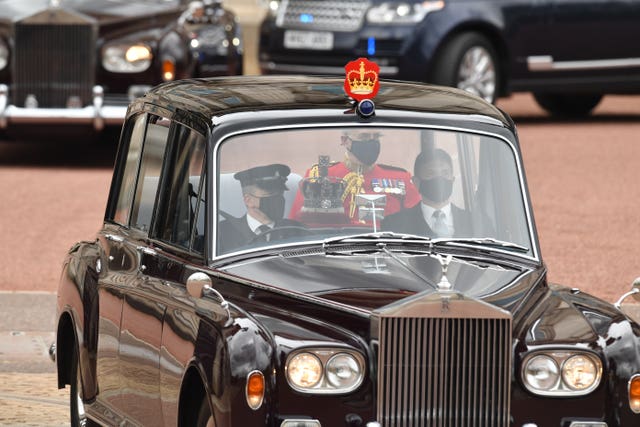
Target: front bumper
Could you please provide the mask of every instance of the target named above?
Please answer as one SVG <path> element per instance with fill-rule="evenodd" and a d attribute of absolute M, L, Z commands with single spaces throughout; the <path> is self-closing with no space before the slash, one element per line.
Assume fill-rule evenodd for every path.
<path fill-rule="evenodd" d="M 78 108 L 38 108 L 37 105 L 32 107 L 18 107 L 9 103 L 9 86 L 0 83 L 0 130 L 5 129 L 14 124 L 88 124 L 92 125 L 95 130 L 99 131 L 103 129 L 105 125 L 121 125 L 124 120 L 128 105 L 105 105 L 104 91 L 101 86 L 93 86 L 92 105 Z M 141 88 L 138 92 L 144 92 Z"/>

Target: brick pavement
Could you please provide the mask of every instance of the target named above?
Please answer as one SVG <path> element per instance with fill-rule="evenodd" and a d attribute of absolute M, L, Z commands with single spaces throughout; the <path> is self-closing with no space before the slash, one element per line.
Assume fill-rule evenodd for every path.
<path fill-rule="evenodd" d="M 55 294 L 47 292 L 0 292 L 0 426 L 64 426 L 69 425 L 68 409 L 69 389 L 58 390 L 54 364 L 48 356 L 49 344 L 54 341 Z"/>

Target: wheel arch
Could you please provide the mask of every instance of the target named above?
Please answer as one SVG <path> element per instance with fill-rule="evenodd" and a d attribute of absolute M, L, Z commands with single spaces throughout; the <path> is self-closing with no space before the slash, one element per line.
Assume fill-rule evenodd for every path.
<path fill-rule="evenodd" d="M 70 371 L 74 352 L 77 341 L 75 331 L 74 323 L 70 313 L 64 312 L 60 316 L 56 333 L 56 358 L 58 385 L 59 390 L 70 384 Z"/>
<path fill-rule="evenodd" d="M 178 426 L 193 426 L 197 423 L 200 404 L 205 397 L 211 406 L 211 403 L 208 397 L 210 394 L 207 388 L 204 376 L 196 364 L 191 364 L 186 371 L 180 389 L 178 409 Z M 211 407 L 211 413 L 214 414 L 214 425 L 216 425 L 215 420 L 215 413 Z"/>

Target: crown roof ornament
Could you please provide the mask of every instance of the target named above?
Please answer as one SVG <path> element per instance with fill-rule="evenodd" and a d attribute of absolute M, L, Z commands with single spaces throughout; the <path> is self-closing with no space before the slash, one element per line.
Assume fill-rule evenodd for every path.
<path fill-rule="evenodd" d="M 345 67 L 346 76 L 344 86 L 345 91 L 349 96 L 358 101 L 366 99 L 371 99 L 375 97 L 379 89 L 379 67 L 376 63 L 371 61 L 366 58 L 359 58 L 348 63 Z"/>
<path fill-rule="evenodd" d="M 360 116 L 365 118 L 373 116 L 375 112 L 375 106 L 372 100 L 377 94 L 379 89 L 379 66 L 374 62 L 362 57 L 348 63 L 345 67 L 345 76 L 344 87 L 345 93 L 356 101 L 356 111 Z"/>

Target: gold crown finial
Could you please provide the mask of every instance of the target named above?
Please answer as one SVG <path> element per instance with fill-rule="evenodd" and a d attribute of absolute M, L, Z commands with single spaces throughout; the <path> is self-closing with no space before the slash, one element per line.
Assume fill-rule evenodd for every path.
<path fill-rule="evenodd" d="M 366 70 L 365 67 L 364 61 L 360 61 L 359 66 L 359 71 L 352 70 L 348 73 L 347 78 L 351 91 L 355 94 L 360 94 L 364 95 L 372 93 L 376 82 L 378 78 L 378 74 L 373 70 Z"/>

